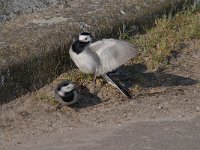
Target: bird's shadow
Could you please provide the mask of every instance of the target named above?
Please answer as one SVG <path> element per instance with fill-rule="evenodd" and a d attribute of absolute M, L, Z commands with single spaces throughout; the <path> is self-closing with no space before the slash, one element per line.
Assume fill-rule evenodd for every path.
<path fill-rule="evenodd" d="M 193 85 L 199 83 L 199 81 L 191 78 L 189 77 L 185 77 L 173 74 L 166 73 L 163 71 L 151 72 L 147 72 L 147 67 L 143 64 L 135 64 L 133 65 L 121 66 L 121 67 L 114 71 L 114 75 L 112 71 L 111 74 L 113 74 L 113 78 L 114 77 L 118 78 L 119 82 L 125 86 L 125 87 L 129 88 L 135 85 L 136 84 L 142 87 L 147 88 L 163 87 L 182 86 L 186 86 Z"/>
<path fill-rule="evenodd" d="M 78 101 L 72 105 L 71 105 L 68 107 L 74 108 L 78 110 L 78 109 L 85 108 L 97 105 L 101 103 L 102 103 L 101 97 L 100 99 L 95 93 L 91 93 L 89 89 L 85 86 L 81 85 L 80 84 L 78 88 L 79 90 L 80 97 L 79 101 Z"/>
<path fill-rule="evenodd" d="M 199 83 L 199 81 L 191 78 L 189 77 L 185 77 L 173 74 L 166 73 L 163 71 L 147 72 L 147 67 L 143 64 L 136 64 L 132 65 L 128 65 L 126 66 L 124 65 L 120 67 L 112 72 L 110 72 L 110 75 L 121 84 L 125 87 L 128 88 L 132 87 L 137 84 L 138 85 L 143 88 L 167 87 L 182 86 L 188 86 L 193 85 Z M 99 97 L 95 94 L 91 93 L 89 89 L 87 87 L 80 85 L 79 92 L 80 90 L 81 100 L 76 103 L 70 106 L 70 107 L 74 108 L 78 110 L 82 108 L 84 108 L 100 104 L 102 101 L 100 97 Z"/>

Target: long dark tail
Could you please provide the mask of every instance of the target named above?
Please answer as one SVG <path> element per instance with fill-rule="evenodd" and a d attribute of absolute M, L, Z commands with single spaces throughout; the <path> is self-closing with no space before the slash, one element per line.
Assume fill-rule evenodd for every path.
<path fill-rule="evenodd" d="M 119 91 L 130 99 L 132 98 L 132 97 L 129 91 L 127 90 L 129 89 L 126 89 L 121 85 L 115 82 L 114 83 L 114 79 L 113 81 L 112 79 L 108 73 L 105 74 L 101 76 L 110 84 L 118 89 Z"/>

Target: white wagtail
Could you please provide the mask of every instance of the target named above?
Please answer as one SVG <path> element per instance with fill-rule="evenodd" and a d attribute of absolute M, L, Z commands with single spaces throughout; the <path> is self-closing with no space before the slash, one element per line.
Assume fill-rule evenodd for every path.
<path fill-rule="evenodd" d="M 92 37 L 90 33 L 88 32 L 84 32 L 80 33 L 79 38 L 74 41 L 70 48 L 69 53 L 71 58 L 74 62 L 81 72 L 88 74 L 94 74 L 94 78 L 93 82 L 95 87 L 96 76 L 100 76 L 100 75 L 110 84 L 117 88 L 124 94 L 128 97 L 131 98 L 131 96 L 121 85 L 116 83 L 112 80 L 108 74 L 108 72 L 110 72 L 114 70 L 132 58 L 136 57 L 137 53 L 136 46 L 127 42 L 121 40 L 111 39 L 103 39 L 92 43 Z"/>
<path fill-rule="evenodd" d="M 57 86 L 54 92 L 54 97 L 55 95 L 56 101 L 57 99 L 59 103 L 63 105 L 69 105 L 73 104 L 78 101 L 79 97 L 79 93 L 77 88 L 75 84 L 69 81 L 65 80 L 65 81 L 60 82 Z"/>

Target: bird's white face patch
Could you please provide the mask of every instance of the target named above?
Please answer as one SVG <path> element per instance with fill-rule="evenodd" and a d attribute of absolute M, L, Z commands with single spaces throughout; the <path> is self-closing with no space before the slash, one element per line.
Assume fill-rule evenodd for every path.
<path fill-rule="evenodd" d="M 61 87 L 60 91 L 58 91 L 58 93 L 60 96 L 64 96 L 66 92 L 67 93 L 68 93 L 72 91 L 75 87 L 75 85 L 71 83 L 70 83 L 66 86 Z"/>
<path fill-rule="evenodd" d="M 91 36 L 89 35 L 79 35 L 79 41 L 84 42 L 91 42 L 92 40 Z"/>
<path fill-rule="evenodd" d="M 73 90 L 74 88 L 74 84 L 70 83 L 68 85 L 61 88 L 61 91 L 65 92 L 69 92 Z"/>

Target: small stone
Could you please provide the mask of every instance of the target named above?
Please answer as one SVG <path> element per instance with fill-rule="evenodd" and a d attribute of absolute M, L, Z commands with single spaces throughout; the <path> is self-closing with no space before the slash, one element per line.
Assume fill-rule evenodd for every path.
<path fill-rule="evenodd" d="M 155 119 L 157 117 L 153 116 L 150 116 L 149 119 Z"/>
<path fill-rule="evenodd" d="M 6 21 L 6 19 L 7 21 L 9 17 L 5 15 L 0 15 L 0 23 L 2 23 Z"/>
<path fill-rule="evenodd" d="M 161 109 L 165 108 L 162 106 L 157 107 L 160 109 Z"/>
<path fill-rule="evenodd" d="M 123 15 L 127 14 L 122 10 L 120 10 L 120 13 Z"/>
<path fill-rule="evenodd" d="M 197 111 L 200 111 L 200 106 L 197 106 Z"/>
<path fill-rule="evenodd" d="M 17 144 L 22 144 L 22 142 L 18 141 Z"/>

